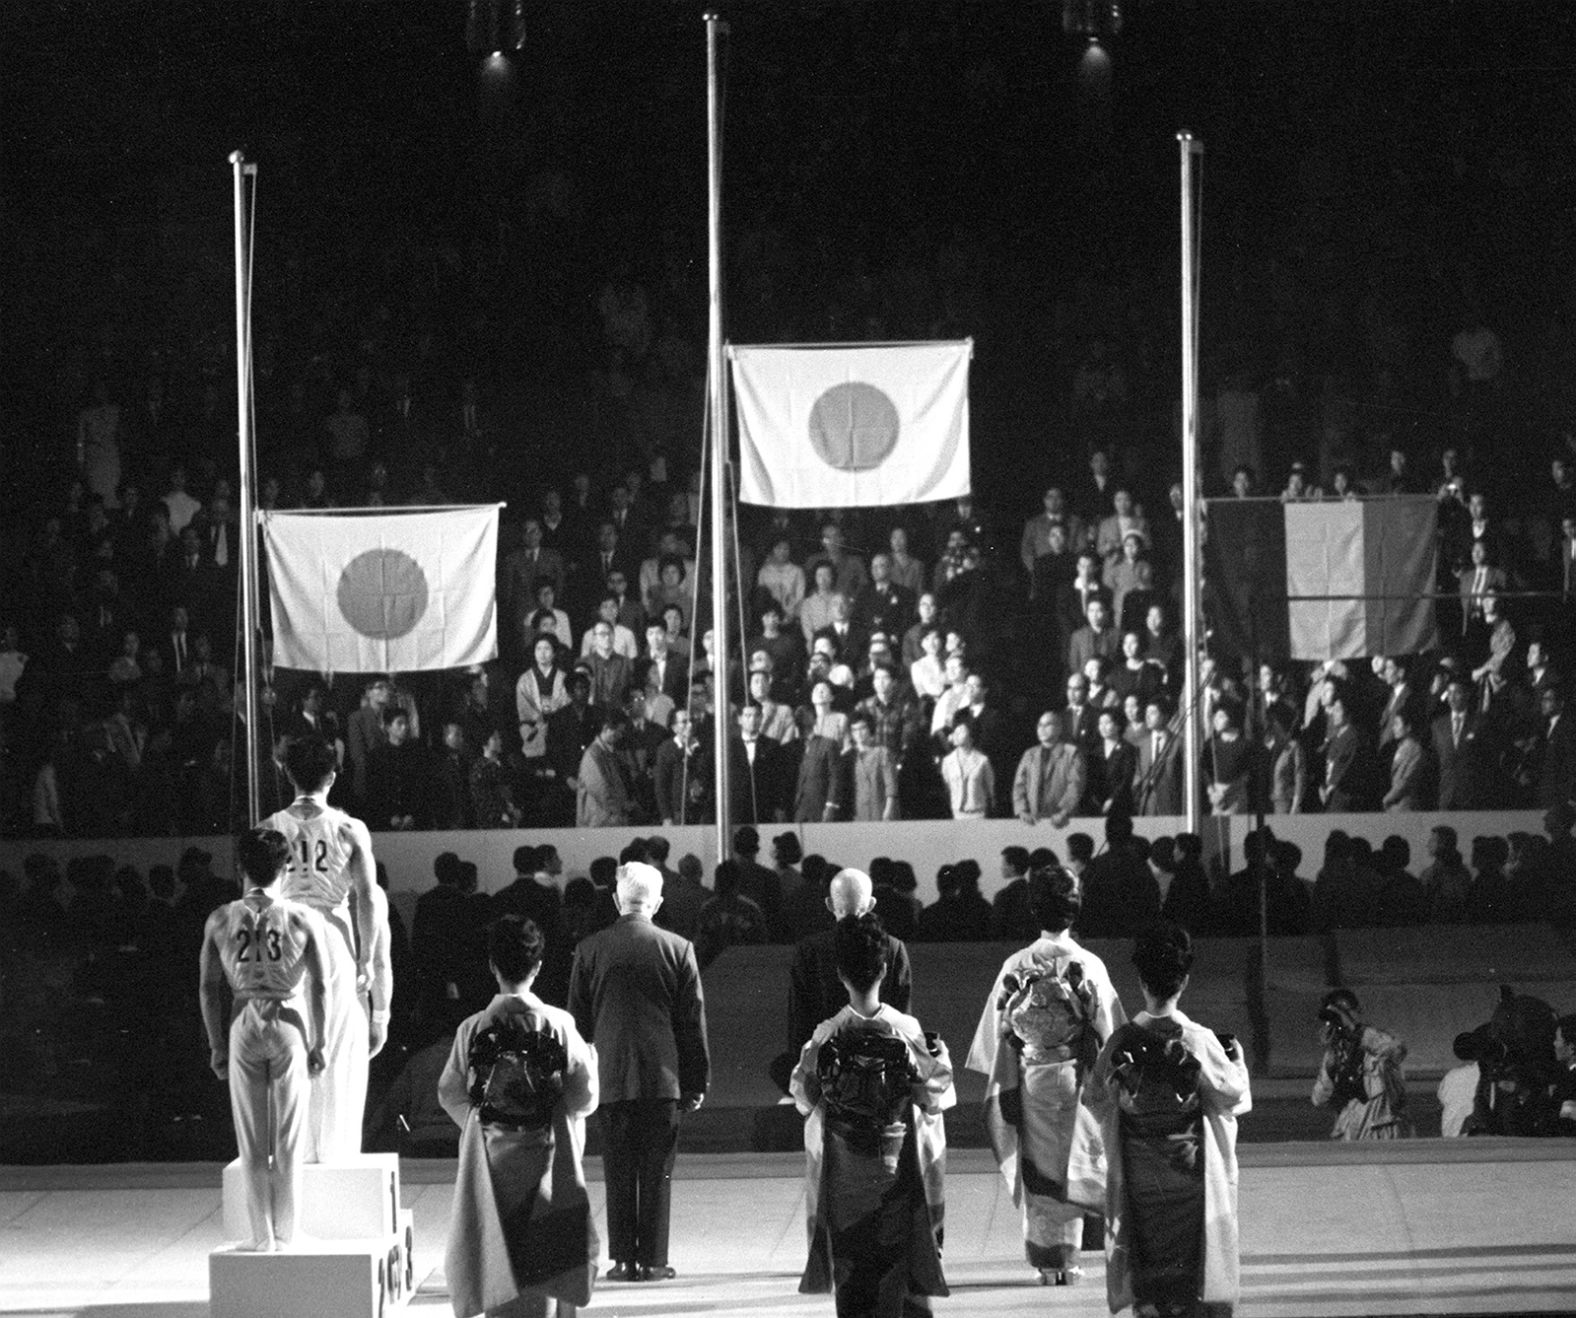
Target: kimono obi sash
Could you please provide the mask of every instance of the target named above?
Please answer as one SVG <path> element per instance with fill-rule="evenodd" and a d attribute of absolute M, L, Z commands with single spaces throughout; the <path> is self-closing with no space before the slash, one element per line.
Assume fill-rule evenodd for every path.
<path fill-rule="evenodd" d="M 817 1062 L 818 1077 L 828 1116 L 848 1125 L 870 1131 L 902 1124 L 911 1101 L 911 1088 L 915 1075 L 907 1042 L 900 1037 L 859 1029 L 834 1035 L 821 1046 Z"/>
<path fill-rule="evenodd" d="M 1091 1063 L 1099 1042 L 1092 1027 L 1098 1005 L 1093 986 L 1085 979 L 1081 963 L 1060 958 L 1037 962 L 1004 978 L 1000 1007 L 1009 1030 L 1022 1046 L 1024 1060 L 1029 1063 L 1078 1061 L 1086 1065 Z"/>
<path fill-rule="evenodd" d="M 532 1028 L 524 1017 L 508 1016 L 477 1032 L 471 1043 L 468 1060 L 471 1077 L 470 1097 L 483 1126 L 517 1130 L 546 1131 L 562 1096 L 568 1057 L 562 1042 L 552 1032 Z"/>

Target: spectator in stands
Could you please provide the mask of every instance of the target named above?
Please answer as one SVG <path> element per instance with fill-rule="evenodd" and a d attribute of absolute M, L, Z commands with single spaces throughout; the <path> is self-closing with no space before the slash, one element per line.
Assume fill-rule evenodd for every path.
<path fill-rule="evenodd" d="M 1067 667 L 1069 672 L 1081 672 L 1090 658 L 1098 656 L 1114 662 L 1120 650 L 1120 637 L 1111 624 L 1109 602 L 1105 595 L 1091 592 L 1087 597 L 1084 609 L 1085 624 L 1070 634 L 1067 647 Z"/>
<path fill-rule="evenodd" d="M 1302 812 L 1308 788 L 1307 755 L 1301 740 L 1292 730 L 1291 721 L 1294 716 L 1285 705 L 1277 704 L 1269 708 L 1262 755 L 1259 759 L 1265 779 L 1264 800 L 1272 814 L 1297 814 Z"/>
<path fill-rule="evenodd" d="M 493 728 L 486 733 L 479 756 L 472 761 L 469 771 L 469 786 L 472 817 L 477 828 L 510 828 L 518 826 L 523 818 L 523 809 L 518 801 L 502 758 L 503 735 L 501 729 Z"/>
<path fill-rule="evenodd" d="M 834 617 L 834 603 L 839 593 L 835 588 L 836 571 L 831 563 L 823 561 L 816 565 L 810 576 L 811 590 L 801 602 L 798 617 L 806 648 L 813 648 L 815 638 L 831 625 Z"/>
<path fill-rule="evenodd" d="M 1136 749 L 1123 735 L 1125 723 L 1121 712 L 1112 706 L 1098 710 L 1096 726 L 1099 738 L 1093 755 L 1088 758 L 1086 797 L 1091 813 L 1101 815 L 1124 814 L 1130 816 L 1133 812 L 1137 757 Z"/>
<path fill-rule="evenodd" d="M 1382 844 L 1377 857 L 1379 884 L 1375 899 L 1374 922 L 1382 927 L 1419 925 L 1427 922 L 1428 912 L 1427 895 L 1420 880 L 1409 873 L 1411 852 L 1409 844 L 1400 835 L 1389 835 Z"/>
<path fill-rule="evenodd" d="M 1338 690 L 1327 707 L 1328 735 L 1323 750 L 1324 770 L 1319 797 L 1327 813 L 1346 813 L 1364 809 L 1367 796 L 1363 779 L 1368 769 L 1368 760 L 1362 740 L 1351 719 L 1349 697 Z"/>
<path fill-rule="evenodd" d="M 558 662 L 558 648 L 553 637 L 539 634 L 532 644 L 532 664 L 520 675 L 515 688 L 516 709 L 523 757 L 529 761 L 546 759 L 547 751 L 547 732 L 550 715 L 570 704 L 567 677 Z"/>
<path fill-rule="evenodd" d="M 1014 775 L 1012 794 L 1014 815 L 1025 823 L 1031 825 L 1047 818 L 1055 828 L 1062 828 L 1078 809 L 1083 797 L 1087 770 L 1081 748 L 1062 738 L 1063 723 L 1056 711 L 1048 709 L 1040 715 L 1036 727 L 1037 745 L 1024 752 Z"/>
<path fill-rule="evenodd" d="M 1476 808 L 1481 801 L 1479 777 L 1485 770 L 1486 749 L 1481 742 L 1479 717 L 1471 707 L 1473 683 L 1464 673 L 1456 672 L 1450 676 L 1446 690 L 1446 712 L 1435 719 L 1432 728 L 1432 742 L 1438 783 L 1437 808 L 1446 811 Z"/>
<path fill-rule="evenodd" d="M 370 828 L 406 831 L 430 826 L 431 810 L 435 795 L 435 785 L 426 749 L 412 738 L 409 715 L 403 708 L 390 705 L 383 709 L 385 742 L 370 749 L 367 766 L 367 822 Z"/>
<path fill-rule="evenodd" d="M 1254 758 L 1252 744 L 1243 732 L 1240 707 L 1230 702 L 1221 702 L 1214 708 L 1211 718 L 1213 731 L 1205 747 L 1206 789 L 1212 813 L 1216 815 L 1246 814 L 1250 807 L 1250 791 Z"/>
<path fill-rule="evenodd" d="M 951 749 L 941 761 L 942 777 L 947 787 L 952 818 L 959 820 L 983 820 L 989 816 L 995 799 L 994 773 L 990 760 L 974 745 L 974 725 L 971 717 L 965 710 L 954 717 L 948 737 Z"/>
<path fill-rule="evenodd" d="M 576 776 L 576 822 L 579 827 L 618 827 L 633 823 L 634 793 L 621 752 L 628 738 L 629 720 L 627 713 L 621 708 L 609 707 L 604 712 L 601 724 L 595 737 L 583 752 Z"/>
<path fill-rule="evenodd" d="M 1576 794 L 1576 738 L 1569 720 L 1563 718 L 1565 699 L 1563 690 L 1557 685 L 1546 685 L 1540 693 L 1540 710 L 1543 721 L 1536 798 L 1539 807 L 1546 810 L 1569 805 Z"/>
<path fill-rule="evenodd" d="M 1504 870 L 1509 858 L 1509 849 L 1505 838 L 1489 835 L 1479 835 L 1473 839 L 1471 854 L 1472 882 L 1467 892 L 1465 907 L 1466 922 L 1474 925 L 1504 923 L 1512 917 L 1511 895 Z"/>
<path fill-rule="evenodd" d="M 1412 1135 L 1403 1068 L 1408 1049 L 1398 1038 L 1363 1022 L 1359 1000 L 1349 989 L 1338 988 L 1325 995 L 1318 1014 L 1319 1036 L 1325 1049 L 1311 1097 L 1315 1107 L 1332 1106 L 1337 1113 L 1331 1139 L 1352 1140 L 1405 1138 Z"/>
<path fill-rule="evenodd" d="M 924 564 L 910 552 L 909 535 L 905 526 L 892 527 L 888 541 L 891 564 L 891 576 L 894 583 L 908 591 L 917 599 L 924 591 Z"/>
<path fill-rule="evenodd" d="M 1381 802 L 1384 811 L 1405 812 L 1430 809 L 1434 798 L 1431 764 L 1417 732 L 1417 716 L 1412 708 L 1402 705 L 1390 717 L 1390 738 L 1394 745 L 1391 761 L 1389 787 Z"/>
<path fill-rule="evenodd" d="M 789 536 L 781 535 L 774 538 L 767 560 L 758 571 L 756 585 L 778 604 L 780 617 L 791 622 L 795 620 L 806 592 L 806 580 L 804 570 L 792 560 L 792 545 Z"/>

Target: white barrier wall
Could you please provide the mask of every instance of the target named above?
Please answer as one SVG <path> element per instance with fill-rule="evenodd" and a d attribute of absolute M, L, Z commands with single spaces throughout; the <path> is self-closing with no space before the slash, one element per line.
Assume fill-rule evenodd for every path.
<path fill-rule="evenodd" d="M 926 904 L 936 899 L 935 875 L 940 866 L 970 857 L 981 865 L 986 896 L 996 890 L 1002 848 L 1049 846 L 1065 857 L 1067 835 L 1084 831 L 1103 847 L 1104 819 L 1073 819 L 1065 829 L 1010 820 L 762 825 L 761 863 L 770 863 L 771 839 L 788 830 L 799 835 L 805 854 L 821 854 L 836 865 L 866 867 L 874 856 L 886 856 L 912 864 L 919 881 L 918 895 Z M 433 886 L 432 862 L 439 853 L 449 850 L 478 865 L 481 889 L 494 891 L 512 880 L 512 851 L 521 844 L 553 843 L 563 859 L 565 878 L 587 873 L 592 859 L 616 855 L 633 838 L 659 832 L 671 843 L 670 866 L 688 851 L 703 859 L 708 877 L 718 858 L 715 828 L 698 826 L 662 828 L 635 828 L 472 831 L 374 834 L 374 851 L 388 871 L 390 888 L 407 914 L 414 894 Z M 1271 816 L 1267 821 L 1278 836 L 1297 844 L 1304 853 L 1303 877 L 1311 880 L 1319 869 L 1326 835 L 1335 827 L 1378 843 L 1395 833 L 1411 844 L 1414 871 L 1424 866 L 1428 833 L 1439 822 L 1455 827 L 1465 854 L 1474 835 L 1542 831 L 1542 813 L 1535 811 Z M 19 876 L 24 857 L 37 850 L 60 858 L 104 853 L 142 870 L 159 863 L 174 865 L 188 845 L 212 852 L 215 872 L 225 874 L 233 862 L 230 837 L 106 840 L 6 840 L 0 843 L 0 866 Z M 1248 815 L 1203 820 L 1206 853 L 1221 853 L 1232 868 L 1240 864 L 1242 840 L 1255 822 Z M 1181 817 L 1135 819 L 1135 832 L 1146 837 L 1174 834 L 1184 826 Z"/>

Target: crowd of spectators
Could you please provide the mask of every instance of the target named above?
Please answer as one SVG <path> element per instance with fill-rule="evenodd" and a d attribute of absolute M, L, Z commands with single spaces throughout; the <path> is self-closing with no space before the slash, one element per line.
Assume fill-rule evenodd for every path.
<path fill-rule="evenodd" d="M 972 856 L 945 863 L 935 874 L 936 900 L 922 904 L 913 866 L 881 855 L 868 861 L 876 910 L 894 937 L 915 942 L 1018 942 L 1038 936 L 1028 899 L 1028 873 L 1039 864 L 1063 863 L 1078 876 L 1084 897 L 1077 933 L 1086 938 L 1127 938 L 1162 915 L 1201 936 L 1294 936 L 1365 927 L 1576 922 L 1571 810 L 1549 811 L 1545 833 L 1474 837 L 1466 854 L 1451 827 L 1434 828 L 1426 857 L 1414 857 L 1399 836 L 1379 846 L 1334 830 L 1317 866 L 1269 828 L 1252 833 L 1239 870 L 1222 872 L 1195 833 L 1138 838 L 1125 815 L 1108 820 L 1102 837 L 1072 832 L 1063 854 L 1009 845 L 987 875 Z M 0 872 L 5 1047 L 18 1062 L 13 1090 L 90 1104 L 122 1095 L 113 1141 L 117 1156 L 196 1156 L 221 1134 L 227 1108 L 214 1098 L 189 983 L 207 913 L 235 895 L 233 885 L 214 872 L 211 854 L 193 845 L 173 865 L 155 864 L 144 873 L 105 854 L 77 857 L 62 867 L 43 852 L 27 856 L 21 876 Z M 397 904 L 390 911 L 395 991 L 388 1057 L 377 1064 L 369 1128 L 374 1134 L 418 1098 L 396 1087 L 388 1104 L 375 1101 L 412 1058 L 423 1057 L 493 993 L 484 953 L 487 925 L 504 912 L 530 917 L 548 940 L 538 991 L 549 1003 L 564 1001 L 575 943 L 618 918 L 612 894 L 618 864 L 641 859 L 665 876 L 659 923 L 694 942 L 703 969 L 729 947 L 796 943 L 832 927 L 828 888 L 840 864 L 819 854 L 805 855 L 791 830 L 772 837 L 765 857 L 758 829 L 743 825 L 734 836 L 731 854 L 710 871 L 696 855 L 673 858 L 667 837 L 654 833 L 569 875 L 552 843 L 522 844 L 513 852 L 513 874 L 482 877 L 477 865 L 450 851 L 439 855 L 408 927 Z M 436 1137 L 453 1138 L 434 1118 Z"/>

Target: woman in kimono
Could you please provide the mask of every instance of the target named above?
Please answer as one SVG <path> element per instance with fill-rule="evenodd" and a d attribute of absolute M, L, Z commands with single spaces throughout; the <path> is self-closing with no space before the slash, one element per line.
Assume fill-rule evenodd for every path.
<path fill-rule="evenodd" d="M 1079 1262 L 1085 1205 L 1101 1200 L 1104 1170 L 1094 1118 L 1079 1104 L 1082 1089 L 1100 1046 L 1127 1018 L 1102 960 L 1075 942 L 1068 929 L 1082 908 L 1078 878 L 1057 865 L 1034 867 L 1027 882 L 1030 910 L 1042 932 L 1037 940 L 1004 961 L 981 1016 L 968 1057 L 967 1068 L 987 1075 L 985 1118 L 995 1156 L 1016 1203 L 1021 1206 L 1026 1256 L 1044 1284 L 1071 1285 L 1083 1275 Z M 1071 1158 L 1077 1126 L 1086 1127 L 1076 1165 Z"/>
<path fill-rule="evenodd" d="M 532 991 L 546 942 L 534 922 L 506 914 L 488 928 L 489 961 L 500 992 L 488 1007 L 461 1023 L 437 1089 L 440 1103 L 461 1129 L 458 1172 L 446 1254 L 447 1281 L 456 1318 L 485 1314 L 492 1318 L 569 1318 L 590 1299 L 600 1250 L 582 1170 L 585 1117 L 598 1106 L 596 1058 L 566 1011 L 544 1004 Z"/>
<path fill-rule="evenodd" d="M 804 1047 L 790 1081 L 791 1096 L 806 1118 L 808 1259 L 799 1287 L 801 1294 L 834 1292 L 838 1318 L 900 1318 L 929 1311 L 928 1297 L 949 1295 L 939 1262 L 943 1220 L 945 1135 L 942 1112 L 956 1103 L 950 1059 L 938 1037 L 925 1035 L 916 1019 L 879 1002 L 880 987 L 888 968 L 888 942 L 880 919 L 874 913 L 842 918 L 835 932 L 835 962 L 850 1005 L 818 1026 Z"/>
<path fill-rule="evenodd" d="M 1106 1040 L 1085 1091 L 1085 1102 L 1099 1118 L 1108 1161 L 1105 1203 L 1108 1303 L 1112 1314 L 1131 1306 L 1140 1318 L 1231 1314 L 1239 1292 L 1237 1205 L 1236 1116 L 1250 1109 L 1249 1077 L 1239 1044 L 1192 1021 L 1176 1007 L 1193 961 L 1192 938 L 1180 925 L 1161 921 L 1137 938 L 1134 956 L 1147 1008 Z"/>

